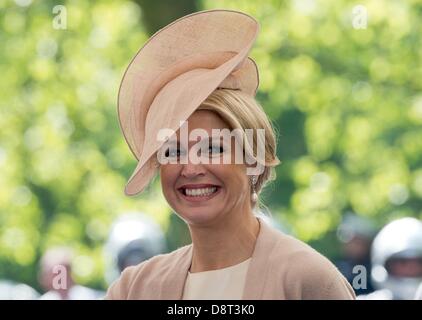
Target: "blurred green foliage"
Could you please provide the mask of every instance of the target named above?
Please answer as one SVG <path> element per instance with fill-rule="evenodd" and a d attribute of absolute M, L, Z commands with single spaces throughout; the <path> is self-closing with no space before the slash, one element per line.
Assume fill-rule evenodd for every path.
<path fill-rule="evenodd" d="M 275 214 L 285 218 L 292 226 L 297 236 L 306 241 L 318 241 L 314 243 L 321 251 L 330 254 L 335 247 L 328 232 L 336 227 L 345 211 L 353 211 L 373 219 L 380 225 L 392 219 L 403 216 L 414 216 L 422 218 L 422 25 L 422 1 L 359 1 L 367 9 L 367 28 L 354 28 L 358 13 L 353 8 L 358 4 L 353 1 L 316 1 L 311 0 L 254 2 L 250 1 L 206 1 L 206 7 L 220 7 L 238 9 L 253 15 L 261 23 L 261 32 L 252 55 L 257 61 L 261 72 L 261 83 L 258 98 L 276 125 L 280 134 L 278 150 L 279 157 L 283 163 L 277 168 L 278 180 L 267 190 L 266 199 Z"/>
<path fill-rule="evenodd" d="M 257 62 L 262 75 L 258 98 L 276 126 L 279 136 L 278 155 L 282 163 L 277 169 L 277 179 L 264 191 L 263 200 L 274 215 L 289 224 L 297 237 L 312 244 L 330 257 L 336 254 L 333 232 L 345 211 L 351 210 L 374 219 L 379 225 L 401 216 L 422 216 L 422 1 L 364 0 L 359 2 L 368 10 L 367 29 L 354 29 L 353 24 L 355 2 L 342 0 L 248 1 L 222 0 L 205 0 L 196 4 L 197 9 L 228 8 L 244 11 L 254 16 L 261 23 L 261 32 L 251 55 Z M 138 209 L 150 214 L 167 230 L 169 246 L 172 250 L 190 240 L 186 227 L 171 212 L 161 193 L 159 179 L 141 196 L 131 198 L 124 196 L 123 189 L 136 164 L 121 134 L 117 119 L 116 104 L 118 88 L 123 72 L 133 56 L 156 27 L 147 1 L 89 1 L 75 0 L 63 2 L 67 10 L 67 30 L 55 30 L 53 25 L 55 1 L 36 1 L 24 7 L 25 1 L 0 1 L 0 278 L 14 279 L 37 287 L 38 260 L 46 248 L 56 245 L 69 245 L 78 252 L 74 273 L 78 282 L 99 288 L 106 288 L 102 247 L 112 222 L 120 213 Z M 157 0 L 154 7 L 160 17 L 159 7 Z"/>

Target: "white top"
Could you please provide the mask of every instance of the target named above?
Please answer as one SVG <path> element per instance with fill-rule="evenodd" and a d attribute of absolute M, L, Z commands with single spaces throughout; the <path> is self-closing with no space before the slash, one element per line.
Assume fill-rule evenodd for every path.
<path fill-rule="evenodd" d="M 250 258 L 240 263 L 229 267 L 220 269 L 194 273 L 189 272 L 185 284 L 182 300 L 239 300 L 242 298 L 246 275 L 251 258 Z"/>

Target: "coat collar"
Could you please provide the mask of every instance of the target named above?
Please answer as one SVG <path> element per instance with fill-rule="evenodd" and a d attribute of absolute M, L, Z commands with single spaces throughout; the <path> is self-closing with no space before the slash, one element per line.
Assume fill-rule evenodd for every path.
<path fill-rule="evenodd" d="M 264 222 L 261 218 L 257 217 L 260 224 L 260 230 L 256 241 L 255 246 L 246 276 L 244 291 L 242 299 L 247 300 L 257 300 L 261 298 L 264 288 L 265 282 L 262 276 L 267 274 L 269 264 L 267 263 L 268 255 L 272 248 L 275 244 L 271 235 L 274 230 Z M 189 244 L 180 256 L 180 258 L 175 260 L 170 267 L 172 269 L 163 280 L 163 285 L 161 289 L 158 293 L 158 299 L 167 300 L 181 300 L 183 293 L 185 283 L 192 260 L 193 251 L 192 244 Z"/>
<path fill-rule="evenodd" d="M 271 227 L 261 218 L 257 217 L 257 218 L 260 223 L 260 231 L 255 246 L 250 264 L 247 272 L 244 290 L 242 298 L 244 300 L 260 300 L 264 291 L 265 281 L 264 277 L 268 275 L 268 270 L 270 266 L 268 259 L 269 255 L 276 243 L 274 240 L 273 233 L 278 232 Z"/>

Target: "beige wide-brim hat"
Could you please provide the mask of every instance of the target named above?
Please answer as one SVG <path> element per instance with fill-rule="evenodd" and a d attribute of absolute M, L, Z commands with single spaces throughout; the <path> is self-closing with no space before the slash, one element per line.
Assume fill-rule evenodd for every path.
<path fill-rule="evenodd" d="M 138 52 L 129 65 L 122 79 L 118 97 L 118 115 L 121 128 L 125 138 L 138 163 L 125 188 L 125 194 L 129 196 L 142 192 L 155 175 L 159 166 L 156 153 L 165 142 L 157 140 L 158 130 L 166 128 L 176 131 L 180 128 L 180 123 L 188 118 L 216 88 L 228 88 L 243 91 L 253 96 L 256 94 L 259 82 L 258 70 L 253 60 L 249 58 L 248 54 L 256 39 L 259 29 L 257 21 L 252 17 L 241 12 L 226 10 L 207 10 L 188 15 L 177 20 L 155 33 Z"/>

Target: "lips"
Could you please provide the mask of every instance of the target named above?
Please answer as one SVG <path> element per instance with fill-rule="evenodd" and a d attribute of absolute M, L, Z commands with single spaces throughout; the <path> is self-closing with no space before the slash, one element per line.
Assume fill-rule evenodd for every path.
<path fill-rule="evenodd" d="M 210 184 L 186 184 L 179 187 L 179 189 L 184 188 L 184 189 L 188 188 L 192 189 L 199 188 L 204 188 L 215 187 L 219 187 L 218 185 Z"/>
<path fill-rule="evenodd" d="M 216 196 L 220 191 L 221 187 L 217 185 L 211 184 L 187 184 L 177 189 L 183 198 L 188 201 L 191 202 L 205 201 L 210 199 Z"/>

